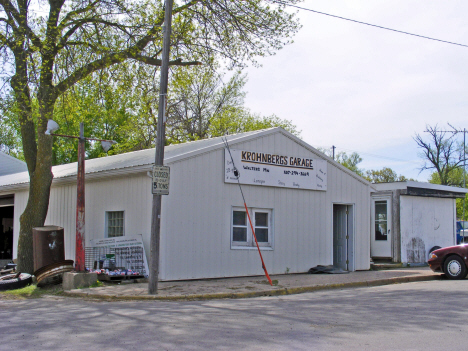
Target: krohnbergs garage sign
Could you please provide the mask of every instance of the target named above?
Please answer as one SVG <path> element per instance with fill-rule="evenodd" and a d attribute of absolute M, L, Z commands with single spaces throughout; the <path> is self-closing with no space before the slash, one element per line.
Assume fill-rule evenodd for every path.
<path fill-rule="evenodd" d="M 233 161 L 239 172 L 239 180 L 241 184 L 245 184 L 292 188 L 316 190 L 327 190 L 327 162 L 323 160 L 309 158 L 277 154 L 262 153 L 250 151 L 236 150 L 231 150 L 231 155 L 228 150 L 225 150 L 225 183 L 237 183 L 237 178 L 234 173 L 233 163 L 231 159 L 232 154 Z"/>

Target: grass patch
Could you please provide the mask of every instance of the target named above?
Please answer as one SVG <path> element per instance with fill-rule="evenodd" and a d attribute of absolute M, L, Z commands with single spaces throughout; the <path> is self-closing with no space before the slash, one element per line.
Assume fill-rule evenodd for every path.
<path fill-rule="evenodd" d="M 97 280 L 97 281 L 93 283 L 90 287 L 91 288 L 95 288 L 104 286 L 104 285 L 101 281 Z"/>
<path fill-rule="evenodd" d="M 59 295 L 63 292 L 62 285 L 57 285 L 49 286 L 42 288 L 37 287 L 37 285 L 30 285 L 20 289 L 9 290 L 0 292 L 0 299 L 22 299 L 39 298 L 45 295 Z"/>

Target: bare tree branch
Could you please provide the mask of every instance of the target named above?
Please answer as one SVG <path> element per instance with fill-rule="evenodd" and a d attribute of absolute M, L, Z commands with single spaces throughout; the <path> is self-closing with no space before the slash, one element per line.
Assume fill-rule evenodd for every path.
<path fill-rule="evenodd" d="M 434 127 L 427 125 L 425 132 L 429 134 L 429 141 L 425 141 L 427 140 L 417 133 L 413 139 L 417 142 L 418 147 L 422 149 L 422 157 L 428 161 L 420 169 L 421 171 L 426 170 L 436 170 L 442 185 L 451 185 L 450 176 L 451 172 L 459 168 L 464 159 L 464 154 L 461 147 L 454 138 L 455 134 L 443 131 L 436 125 Z M 448 133 L 452 135 L 447 136 Z"/>

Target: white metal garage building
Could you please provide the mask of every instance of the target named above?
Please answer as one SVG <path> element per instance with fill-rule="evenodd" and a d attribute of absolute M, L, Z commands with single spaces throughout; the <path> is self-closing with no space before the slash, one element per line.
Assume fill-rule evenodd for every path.
<path fill-rule="evenodd" d="M 235 164 L 240 173 L 240 180 L 262 249 L 266 266 L 270 274 L 305 272 L 313 266 L 334 264 L 348 270 L 369 270 L 370 244 L 370 186 L 368 182 L 281 128 L 263 130 L 227 136 Z M 160 278 L 166 280 L 261 275 L 263 271 L 246 219 L 241 195 L 237 182 L 232 175 L 232 162 L 220 137 L 165 147 L 165 165 L 170 166 L 170 194 L 163 197 L 161 237 Z M 142 234 L 146 252 L 149 253 L 152 196 L 150 172 L 154 161 L 154 149 L 150 149 L 86 161 L 86 244 L 92 239 L 123 235 L 127 236 Z M 50 205 L 46 224 L 65 227 L 66 259 L 74 259 L 76 192 L 76 163 L 53 167 L 54 179 L 51 190 Z M 25 207 L 28 195 L 28 174 L 24 173 L 0 177 L 0 195 L 14 196 L 14 258 L 16 253 L 19 228 L 19 217 Z"/>

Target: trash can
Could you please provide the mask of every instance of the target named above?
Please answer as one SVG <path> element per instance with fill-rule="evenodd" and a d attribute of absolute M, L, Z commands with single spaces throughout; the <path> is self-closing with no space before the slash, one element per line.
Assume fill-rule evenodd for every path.
<path fill-rule="evenodd" d="M 51 226 L 37 227 L 33 228 L 33 247 L 34 271 L 51 264 L 65 260 L 64 245 L 64 227 L 49 225 Z"/>

